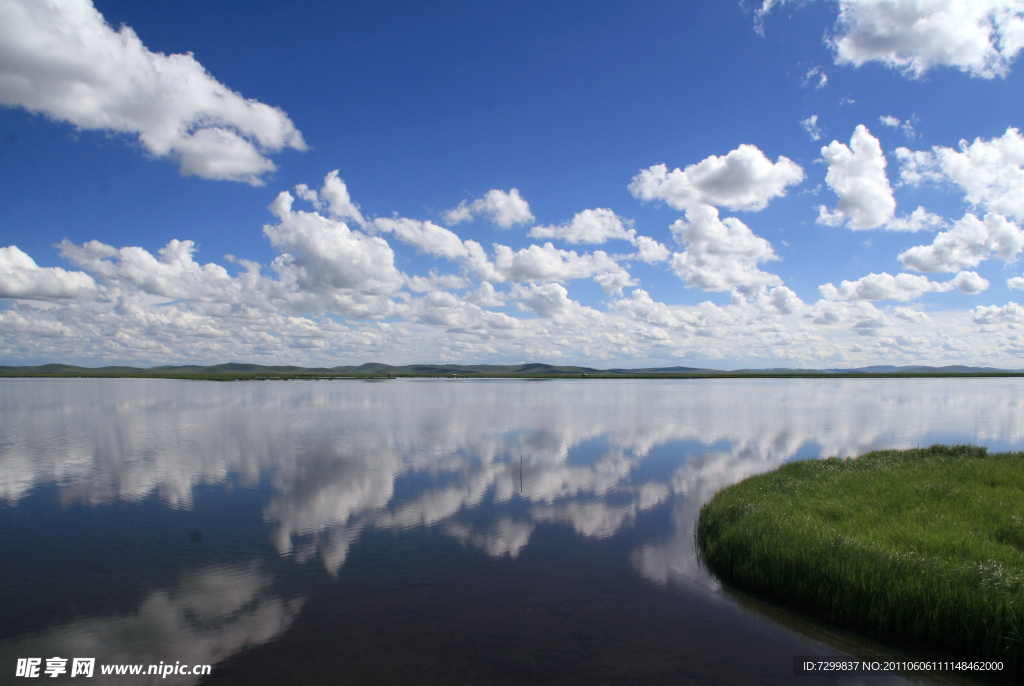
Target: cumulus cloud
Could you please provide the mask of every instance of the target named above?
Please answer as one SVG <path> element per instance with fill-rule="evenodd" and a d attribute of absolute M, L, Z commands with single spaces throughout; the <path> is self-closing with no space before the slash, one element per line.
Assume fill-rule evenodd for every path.
<path fill-rule="evenodd" d="M 889 115 L 884 115 L 879 117 L 880 123 L 888 127 L 898 129 L 908 138 L 912 140 L 917 136 L 913 126 L 915 121 L 917 121 L 916 117 L 903 121 L 896 117 Z"/>
<path fill-rule="evenodd" d="M 263 226 L 264 234 L 281 253 L 270 265 L 277 278 L 262 275 L 260 264 L 226 255 L 245 270 L 233 277 L 223 266 L 213 263 L 201 264 L 194 259 L 195 243 L 190 240 L 172 240 L 155 255 L 138 246 L 118 248 L 92 240 L 79 246 L 65 239 L 60 245 L 61 256 L 97 278 L 103 285 L 105 297 L 112 300 L 131 299 L 141 294 L 196 304 L 205 303 L 235 308 L 244 307 L 268 313 L 330 312 L 355 319 L 384 317 L 393 311 L 393 298 L 406 286 L 415 291 L 465 287 L 464 279 L 455 275 L 406 276 L 395 267 L 393 250 L 383 238 L 352 229 L 339 217 L 361 218 L 342 181 L 332 171 L 319 193 L 303 185 L 296 186 L 296 194 L 322 211 L 293 210 L 295 198 L 288 190 L 279 194 L 269 208 L 279 222 Z M 470 253 L 457 238 L 452 248 L 450 232 L 433 224 L 388 219 L 393 225 L 383 226 L 434 255 L 465 257 Z M 93 278 L 77 271 L 79 282 L 93 284 Z"/>
<path fill-rule="evenodd" d="M 755 235 L 741 220 L 732 217 L 721 219 L 716 208 L 704 205 L 687 210 L 685 220 L 679 219 L 670 227 L 678 242 L 686 246 L 683 252 L 674 254 L 670 262 L 675 272 L 691 286 L 712 291 L 728 291 L 734 289 L 743 294 L 751 294 L 768 285 L 781 285 L 781 279 L 776 275 L 761 271 L 756 265 L 764 262 L 778 259 L 768 241 Z"/>
<path fill-rule="evenodd" d="M 816 141 L 821 139 L 823 135 L 823 131 L 819 128 L 817 123 L 818 119 L 818 115 L 812 115 L 805 119 L 804 119 L 799 122 L 801 126 L 809 135 L 812 141 Z"/>
<path fill-rule="evenodd" d="M 1024 234 L 1018 226 L 999 214 L 989 213 L 982 221 L 972 214 L 967 214 L 949 230 L 937 234 L 932 244 L 912 247 L 898 256 L 906 268 L 922 272 L 955 272 L 967 267 L 972 267 L 993 256 L 1007 262 L 1014 261 L 1024 247 Z"/>
<path fill-rule="evenodd" d="M 804 86 L 808 85 L 816 80 L 815 89 L 820 89 L 825 87 L 828 82 L 828 78 L 825 72 L 818 66 L 812 66 L 807 72 L 803 80 Z"/>
<path fill-rule="evenodd" d="M 831 282 L 820 286 L 819 290 L 824 298 L 829 301 L 843 300 L 858 301 L 906 301 L 915 299 L 929 292 L 947 292 L 956 288 L 968 294 L 975 294 L 986 289 L 990 283 L 974 272 L 960 272 L 953 280 L 946 282 L 936 282 L 929 280 L 926 276 L 901 273 L 894 276 L 884 272 L 880 274 L 872 273 L 855 281 L 844 280 L 837 289 Z"/>
<path fill-rule="evenodd" d="M 745 144 L 721 157 L 712 155 L 698 163 L 670 171 L 665 164 L 658 164 L 641 171 L 632 181 L 629 188 L 634 197 L 644 201 L 663 201 L 675 209 L 684 210 L 701 205 L 725 207 L 733 210 L 756 211 L 763 210 L 771 199 L 784 196 L 787 187 L 802 182 L 805 177 L 803 168 L 782 155 L 773 164 L 756 146 Z"/>
<path fill-rule="evenodd" d="M 612 305 L 613 309 L 633 319 L 660 327 L 673 328 L 694 323 L 694 318 L 687 313 L 671 308 L 665 303 L 654 301 L 646 290 L 638 288 L 632 291 L 629 299 L 622 299 L 614 301 Z"/>
<path fill-rule="evenodd" d="M 976 294 L 988 289 L 990 282 L 975 272 L 971 271 L 960 271 L 952 281 L 953 285 L 962 292 L 971 295 Z"/>
<path fill-rule="evenodd" d="M 786 4 L 787 0 L 762 0 L 762 4 L 754 11 L 755 23 L 755 30 L 759 35 L 764 36 L 764 21 L 766 17 L 776 5 L 780 6 Z"/>
<path fill-rule="evenodd" d="M 763 309 L 771 311 L 772 310 L 784 314 L 792 314 L 798 312 L 804 308 L 804 303 L 792 290 L 784 286 L 775 286 L 764 291 L 758 294 L 757 302 Z"/>
<path fill-rule="evenodd" d="M 568 292 L 561 284 L 553 283 L 538 286 L 518 287 L 515 292 L 523 309 L 528 309 L 543 319 L 551 319 L 563 324 L 574 324 L 581 325 L 593 323 L 598 320 L 602 319 L 602 315 L 594 309 L 584 306 L 568 297 Z"/>
<path fill-rule="evenodd" d="M 284 190 L 268 208 L 279 219 L 279 223 L 265 225 L 263 231 L 273 246 L 283 251 L 271 264 L 283 283 L 294 284 L 303 290 L 329 296 L 340 312 L 356 316 L 384 313 L 392 295 L 401 288 L 403 277 L 394 264 L 394 252 L 385 240 L 351 229 L 344 223 L 316 213 L 293 210 L 294 197 Z"/>
<path fill-rule="evenodd" d="M 609 274 L 616 274 L 628 284 L 631 280 L 628 274 L 613 258 L 603 251 L 597 251 L 580 255 L 575 252 L 555 248 L 552 243 L 548 242 L 541 246 L 534 244 L 514 252 L 509 246 L 495 244 L 495 262 L 477 266 L 483 279 L 493 282 L 541 283 L 560 282 Z M 622 287 L 611 285 L 611 293 Z"/>
<path fill-rule="evenodd" d="M 840 10 L 834 33 L 830 40 L 837 63 L 858 66 L 870 61 L 878 61 L 913 78 L 920 78 L 934 66 L 948 66 L 981 78 L 989 79 L 1008 74 L 1011 64 L 1024 46 L 1024 3 L 1019 0 L 840 0 Z"/>
<path fill-rule="evenodd" d="M 1020 0 L 838 0 L 839 14 L 833 32 L 826 40 L 834 50 L 836 63 L 858 66 L 870 61 L 877 61 L 912 78 L 920 78 L 935 66 L 946 66 L 986 79 L 1005 76 L 1024 45 L 1024 3 Z M 775 7 L 787 4 L 787 0 L 763 0 L 755 12 L 755 31 L 764 36 L 764 19 Z"/>
<path fill-rule="evenodd" d="M 478 288 L 466 294 L 464 298 L 466 301 L 477 305 L 481 307 L 500 307 L 506 305 L 506 294 L 497 292 L 491 282 L 483 281 Z"/>
<path fill-rule="evenodd" d="M 682 247 L 674 254 L 652 238 L 636 235 L 631 226 L 607 210 L 591 239 L 623 233 L 637 250 L 631 255 L 561 250 L 548 243 L 517 249 L 495 244 L 492 256 L 479 244 L 431 222 L 401 218 L 365 219 L 335 171 L 315 190 L 301 184 L 278 195 L 269 208 L 274 217 L 263 232 L 281 255 L 268 266 L 226 256 L 241 269 L 237 274 L 217 264 L 198 261 L 194 242 L 176 239 L 153 253 L 138 247 L 116 247 L 97 242 L 60 244 L 61 255 L 81 272 L 41 268 L 13 246 L 1 252 L 0 285 L 6 298 L 41 297 L 48 301 L 8 300 L 0 311 L 0 355 L 80 361 L 194 363 L 241 359 L 270 363 L 314 364 L 356 362 L 397 354 L 407 359 L 500 361 L 525 359 L 638 360 L 700 358 L 785 360 L 787 365 L 823 366 L 848 354 L 872 363 L 871 353 L 849 343 L 907 323 L 934 333 L 954 320 L 944 314 L 919 323 L 873 307 L 867 298 L 906 300 L 925 292 L 980 292 L 989 284 L 977 274 L 963 271 L 943 284 L 906 274 L 832 285 L 835 300 L 807 305 L 775 275 L 762 271 L 763 263 L 777 258 L 769 244 L 736 218 L 721 218 L 713 205 L 694 205 L 671 229 Z M 624 288 L 638 284 L 623 264 L 628 259 L 666 260 L 686 284 L 713 291 L 734 291 L 731 304 L 667 305 L 640 288 L 623 297 Z M 434 257 L 458 261 L 462 273 L 413 276 L 399 271 L 392 236 Z M 590 278 L 611 295 L 608 313 L 582 305 L 568 281 Z M 976 348 L 979 341 L 950 333 L 957 350 Z M 348 533 L 341 532 L 329 545 L 342 560 Z M 536 316 L 513 316 L 488 309 L 513 306 Z M 823 338 L 816 324 L 847 324 Z M 12 275 L 35 285 L 11 291 Z M 905 344 L 914 350 L 937 342 L 923 339 Z M 569 236 L 572 223 L 557 228 Z"/>
<path fill-rule="evenodd" d="M 1015 302 L 1010 302 L 1003 306 L 979 306 L 971 310 L 972 319 L 977 324 L 984 327 L 1003 325 L 1009 325 L 1014 328 L 1024 324 L 1024 307 Z"/>
<path fill-rule="evenodd" d="M 965 193 L 968 202 L 989 212 L 1000 213 L 1018 221 L 1024 221 L 1024 140 L 1017 128 L 1008 128 L 1003 136 L 986 141 L 978 137 L 972 144 L 961 139 L 958 150 L 941 146 L 934 146 L 931 151 L 911 151 L 905 147 L 895 151 L 902 164 L 901 177 L 907 184 L 916 185 L 925 182 L 940 182 L 946 180 L 953 182 Z"/>
<path fill-rule="evenodd" d="M 1024 277 L 1012 277 L 1007 280 L 1007 284 L 1009 288 L 1015 289 L 1024 290 Z"/>
<path fill-rule="evenodd" d="M 910 151 L 907 147 L 896 148 L 895 153 L 901 164 L 900 177 L 902 182 L 912 186 L 917 186 L 925 182 L 936 183 L 941 183 L 947 179 L 939 168 L 935 154 L 928 151 Z"/>
<path fill-rule="evenodd" d="M 438 274 L 436 270 L 431 268 L 427 276 L 407 276 L 407 285 L 410 291 L 419 293 L 430 292 L 437 290 L 455 290 L 466 288 L 469 284 L 468 280 L 458 275 L 450 274 Z"/>
<path fill-rule="evenodd" d="M 461 299 L 454 294 L 443 291 L 434 291 L 421 298 L 417 298 L 407 305 L 398 307 L 398 311 L 411 321 L 441 327 L 450 332 L 469 332 L 486 333 L 493 330 L 510 331 L 521 327 L 518 320 L 503 313 L 489 311 L 468 300 Z"/>
<path fill-rule="evenodd" d="M 450 230 L 427 221 L 422 221 L 406 218 L 375 218 L 370 225 L 373 230 L 386 233 L 392 233 L 404 242 L 415 246 L 428 254 L 453 260 L 461 258 L 468 258 L 470 254 L 469 250 L 460 238 Z"/>
<path fill-rule="evenodd" d="M 839 198 L 835 211 L 831 212 L 823 205 L 819 207 L 818 223 L 833 226 L 845 225 L 852 230 L 874 229 L 885 224 L 894 216 L 896 204 L 885 171 L 887 163 L 878 140 L 872 136 L 865 126 L 859 124 L 852 135 L 849 147 L 835 140 L 829 145 L 822 148 L 821 152 L 829 167 L 826 177 L 826 182 Z"/>
<path fill-rule="evenodd" d="M 74 299 L 93 294 L 96 290 L 96 283 L 92 277 L 82 272 L 69 272 L 59 267 L 42 268 L 28 255 L 15 246 L 0 248 L 0 298 L 14 298 L 36 300 L 53 300 Z"/>
<path fill-rule="evenodd" d="M 922 206 L 918 206 L 909 216 L 895 217 L 885 224 L 885 229 L 892 231 L 912 232 L 916 232 L 924 230 L 933 230 L 946 224 L 945 220 L 940 216 L 929 212 Z"/>
<path fill-rule="evenodd" d="M 524 224 L 534 221 L 534 217 L 530 211 L 528 203 L 519 195 L 519 191 L 514 188 L 507 193 L 497 189 L 490 190 L 481 198 L 477 199 L 470 203 L 463 201 L 456 207 L 442 213 L 442 220 L 448 224 L 456 224 L 469 221 L 478 216 L 485 216 L 497 226 L 503 229 L 509 229 L 516 224 Z"/>
<path fill-rule="evenodd" d="M 910 323 L 919 324 L 931 321 L 927 314 L 909 307 L 897 307 L 893 309 L 893 316 L 898 319 Z"/>
<path fill-rule="evenodd" d="M 668 260 L 671 255 L 671 251 L 665 246 L 652 238 L 645 236 L 638 236 L 632 241 L 637 248 L 637 252 L 627 256 L 626 258 L 635 259 L 652 264 Z"/>
<path fill-rule="evenodd" d="M 127 247 L 118 249 L 94 240 L 79 246 L 66 239 L 60 245 L 61 255 L 73 264 L 96 274 L 109 286 L 114 288 L 130 285 L 146 293 L 163 297 L 207 301 L 224 298 L 229 290 L 237 285 L 222 266 L 211 263 L 202 265 L 194 261 L 195 243 L 190 240 L 181 241 L 173 239 L 163 248 L 158 251 L 159 259 L 140 247 Z"/>
<path fill-rule="evenodd" d="M 302 136 L 282 110 L 241 96 L 213 78 L 191 54 L 166 55 L 149 51 L 130 27 L 113 30 L 88 0 L 54 0 L 50 2 L 12 0 L 0 6 L 0 104 L 19 106 L 81 129 L 116 132 L 135 137 L 151 155 L 178 160 L 181 174 L 262 185 L 262 177 L 276 167 L 266 155 L 285 148 L 306 149 Z"/>
<path fill-rule="evenodd" d="M 529 236 L 537 238 L 552 238 L 565 241 L 572 244 L 602 244 L 609 240 L 625 240 L 631 242 L 638 250 L 634 253 L 618 257 L 622 259 L 635 259 L 653 264 L 667 260 L 671 254 L 667 247 L 650 237 L 638 235 L 631 220 L 625 219 L 617 215 L 611 209 L 600 208 L 586 210 L 576 214 L 570 223 L 554 226 L 535 226 L 529 231 Z"/>
<path fill-rule="evenodd" d="M 576 213 L 570 223 L 556 226 L 536 226 L 530 229 L 528 236 L 536 238 L 551 238 L 561 240 L 574 244 L 602 244 L 611 239 L 632 241 L 637 233 L 632 227 L 632 221 L 618 216 L 611 209 L 597 208 Z"/>
<path fill-rule="evenodd" d="M 345 182 L 338 175 L 340 171 L 336 169 L 327 174 L 319 193 L 304 184 L 298 184 L 295 188 L 297 196 L 310 203 L 318 210 L 326 210 L 331 216 L 343 220 L 351 220 L 361 225 L 366 223 L 360 211 L 359 206 L 352 201 Z"/>

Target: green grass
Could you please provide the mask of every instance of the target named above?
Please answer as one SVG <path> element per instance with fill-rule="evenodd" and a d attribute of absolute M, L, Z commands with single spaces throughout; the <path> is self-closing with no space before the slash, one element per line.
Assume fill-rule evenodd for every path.
<path fill-rule="evenodd" d="M 878 451 L 853 459 L 832 458 L 792 463 L 724 489 L 701 508 L 695 536 L 703 564 L 723 581 L 837 623 L 939 650 L 957 658 L 1002 660 L 1009 674 L 1024 670 L 1024 453 L 988 454 L 983 447 L 935 445 L 925 449 Z"/>

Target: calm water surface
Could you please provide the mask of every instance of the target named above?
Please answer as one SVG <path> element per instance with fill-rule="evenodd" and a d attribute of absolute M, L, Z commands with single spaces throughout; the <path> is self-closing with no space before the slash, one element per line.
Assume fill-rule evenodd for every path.
<path fill-rule="evenodd" d="M 203 683 L 230 684 L 640 684 L 908 683 L 900 677 L 793 677 L 793 655 L 877 654 L 878 645 L 828 629 L 721 588 L 696 562 L 691 536 L 699 507 L 721 487 L 792 460 L 946 442 L 972 442 L 1003 450 L 1024 448 L 1024 379 L 809 380 L 439 380 L 240 382 L 230 383 L 124 379 L 0 379 L 0 683 L 33 683 L 13 676 L 18 657 L 96 657 L 94 678 L 43 677 L 44 683 L 197 684 L 199 677 L 102 677 L 100 664 L 214 664 Z"/>

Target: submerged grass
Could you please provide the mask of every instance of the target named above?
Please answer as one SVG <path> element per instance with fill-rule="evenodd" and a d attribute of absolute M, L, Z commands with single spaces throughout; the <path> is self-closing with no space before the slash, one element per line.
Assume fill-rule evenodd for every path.
<path fill-rule="evenodd" d="M 1002 660 L 1008 673 L 1024 673 L 1024 453 L 988 454 L 984 447 L 935 445 L 925 449 L 878 451 L 852 459 L 832 458 L 792 463 L 724 489 L 701 508 L 695 537 L 704 564 L 724 581 L 832 621 L 938 649 L 958 658 Z"/>

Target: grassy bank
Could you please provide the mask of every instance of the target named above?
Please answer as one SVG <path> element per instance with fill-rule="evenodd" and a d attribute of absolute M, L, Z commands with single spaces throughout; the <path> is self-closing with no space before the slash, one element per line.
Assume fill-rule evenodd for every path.
<path fill-rule="evenodd" d="M 832 458 L 793 463 L 722 490 L 701 509 L 695 536 L 704 564 L 724 581 L 831 621 L 937 649 L 959 659 L 1003 660 L 1007 668 L 1003 676 L 1024 671 L 1024 453 L 988 454 L 983 447 L 935 445 L 931 448 L 873 452 L 855 459 Z"/>

